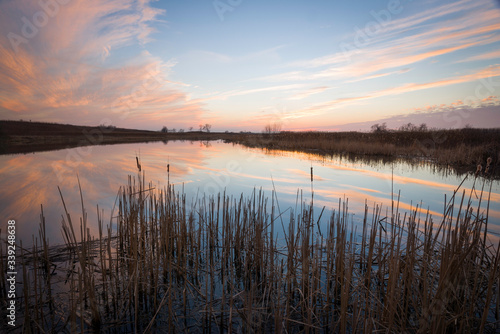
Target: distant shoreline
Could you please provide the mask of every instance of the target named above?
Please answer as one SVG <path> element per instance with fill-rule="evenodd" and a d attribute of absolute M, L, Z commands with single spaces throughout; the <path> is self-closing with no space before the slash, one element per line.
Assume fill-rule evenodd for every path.
<path fill-rule="evenodd" d="M 228 139 L 228 134 L 222 133 L 210 133 L 198 131 L 183 132 L 175 132 L 163 133 L 159 131 L 142 130 L 119 128 L 108 126 L 81 126 L 65 124 L 19 121 L 0 121 L 0 155 L 38 152 L 43 151 L 57 150 L 92 145 L 104 145 L 175 140 L 207 140 Z"/>
<path fill-rule="evenodd" d="M 418 159 L 430 160 L 439 165 L 449 166 L 459 170 L 475 171 L 478 163 L 484 167 L 488 158 L 493 158 L 489 173 L 495 175 L 499 175 L 499 168 L 495 168 L 500 160 L 500 128 L 492 129 L 480 129 L 468 128 L 462 129 L 411 131 L 350 132 L 295 132 L 259 133 L 207 132 L 196 131 L 182 132 L 168 132 L 128 129 L 105 126 L 80 126 L 64 124 L 18 121 L 0 121 L 0 154 L 17 154 L 64 149 L 82 146 L 179 140 L 202 141 L 222 140 L 247 146 L 275 150 L 310 152 L 326 155 L 336 154 L 361 156 Z"/>

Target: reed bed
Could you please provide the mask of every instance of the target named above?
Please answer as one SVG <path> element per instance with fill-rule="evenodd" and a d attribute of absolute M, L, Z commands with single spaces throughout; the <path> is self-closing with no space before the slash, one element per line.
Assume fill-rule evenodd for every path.
<path fill-rule="evenodd" d="M 361 230 L 353 229 L 347 200 L 338 202 L 330 217 L 315 213 L 312 202 L 300 201 L 296 212 L 290 209 L 281 212 L 276 192 L 269 199 L 262 191 L 254 190 L 250 196 L 232 197 L 223 193 L 204 196 L 188 207 L 185 195 L 176 191 L 171 184 L 160 190 L 145 182 L 144 172 L 129 178 L 127 185 L 119 189 L 115 211 L 106 225 L 98 208 L 99 236 L 90 236 L 82 192 L 82 211 L 79 223 L 66 211 L 63 216 L 62 231 L 67 244 L 51 248 L 45 235 L 45 220 L 42 207 L 40 232 L 31 250 L 23 249 L 19 271 L 23 277 L 18 293 L 18 331 L 39 333 L 54 332 L 119 332 L 252 333 L 256 332 L 297 333 L 401 333 L 444 333 L 499 332 L 500 302 L 499 246 L 492 244 L 487 236 L 489 192 L 476 188 L 469 195 L 458 189 L 447 202 L 442 219 L 436 221 L 428 214 L 421 219 L 418 206 L 413 211 L 400 212 L 397 200 L 391 208 L 365 206 Z M 5 299 L 5 286 L 1 285 L 1 298 Z"/>
<path fill-rule="evenodd" d="M 408 131 L 392 130 L 368 133 L 364 132 L 321 132 L 317 131 L 303 132 L 283 132 L 271 134 L 243 134 L 232 140 L 246 146 L 263 148 L 271 150 L 281 150 L 315 152 L 322 154 L 338 154 L 348 156 L 380 157 L 388 159 L 405 158 L 409 160 L 422 159 L 427 159 L 437 164 L 453 168 L 460 172 L 468 170 L 480 163 L 484 164 L 488 157 L 492 157 L 496 165 L 500 159 L 500 129 L 481 129 L 465 128 L 463 129 L 440 129 Z M 491 171 L 497 178 L 500 170 Z"/>

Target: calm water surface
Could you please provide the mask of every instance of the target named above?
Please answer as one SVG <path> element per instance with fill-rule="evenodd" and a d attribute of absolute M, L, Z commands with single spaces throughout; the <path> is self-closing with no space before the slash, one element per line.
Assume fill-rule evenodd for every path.
<path fill-rule="evenodd" d="M 137 175 L 136 156 L 140 157 L 142 168 L 146 173 L 146 182 L 151 181 L 154 187 L 163 188 L 169 182 L 185 194 L 189 204 L 206 194 L 213 194 L 226 191 L 226 195 L 238 197 L 242 194 L 249 197 L 254 190 L 262 189 L 271 201 L 272 189 L 276 190 L 281 211 L 300 207 L 300 197 L 309 203 L 313 190 L 317 217 L 325 205 L 327 212 L 322 218 L 322 225 L 327 224 L 331 210 L 338 207 L 340 199 L 348 199 L 350 219 L 355 226 L 363 217 L 365 202 L 371 207 L 382 205 L 384 213 L 391 208 L 391 192 L 400 197 L 400 211 L 407 212 L 417 205 L 425 210 L 421 214 L 423 219 L 428 208 L 437 223 L 443 210 L 446 195 L 448 199 L 464 178 L 423 163 L 415 165 L 400 161 L 390 163 L 358 161 L 350 161 L 336 157 L 327 158 L 311 154 L 278 151 L 268 152 L 220 142 L 177 142 L 152 143 L 86 147 L 22 155 L 0 155 L 0 203 L 2 239 L 5 239 L 7 219 L 15 219 L 17 226 L 17 238 L 23 240 L 23 246 L 32 244 L 32 235 L 37 236 L 42 204 L 46 220 L 47 232 L 51 245 L 62 243 L 61 222 L 64 211 L 57 186 L 61 189 L 64 199 L 74 222 L 78 222 L 82 214 L 77 175 L 82 186 L 85 208 L 88 214 L 88 224 L 92 233 L 97 234 L 97 205 L 108 223 L 119 187 L 126 184 L 128 175 Z M 500 181 L 493 181 L 489 211 L 489 220 L 492 242 L 498 239 L 496 233 L 500 233 Z M 474 183 L 474 177 L 469 176 L 460 189 L 469 195 Z M 483 179 L 477 179 L 475 185 L 480 190 L 483 185 Z M 483 187 L 488 191 L 490 186 L 489 180 Z M 311 183 L 311 166 L 314 176 Z M 167 163 L 171 172 L 167 175 Z"/>

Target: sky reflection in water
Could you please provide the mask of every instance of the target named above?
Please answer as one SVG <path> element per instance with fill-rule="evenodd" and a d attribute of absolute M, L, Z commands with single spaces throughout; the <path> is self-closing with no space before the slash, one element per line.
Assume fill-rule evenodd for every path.
<path fill-rule="evenodd" d="M 371 209 L 377 204 L 383 206 L 383 213 L 391 209 L 391 188 L 396 199 L 400 193 L 400 211 L 404 213 L 418 205 L 423 208 L 421 215 L 424 219 L 428 208 L 437 223 L 443 211 L 445 195 L 449 199 L 464 177 L 435 171 L 433 167 L 425 164 L 413 165 L 403 162 L 390 163 L 358 161 L 353 162 L 337 157 L 327 158 L 312 154 L 278 151 L 268 152 L 220 142 L 178 142 L 129 144 L 80 148 L 23 155 L 0 156 L 0 181 L 2 188 L 0 203 L 2 237 L 5 237 L 7 219 L 15 219 L 17 223 L 17 238 L 23 240 L 23 245 L 32 245 L 32 235 L 37 236 L 41 204 L 46 218 L 47 234 L 52 245 L 62 243 L 61 222 L 64 211 L 57 187 L 59 185 L 74 223 L 78 224 L 82 214 L 77 175 L 82 186 L 85 208 L 88 214 L 88 225 L 94 234 L 97 230 L 97 204 L 103 212 L 107 224 L 119 187 L 126 184 L 128 175 L 137 175 L 136 155 L 140 157 L 142 167 L 146 172 L 146 182 L 151 181 L 154 187 L 164 187 L 167 183 L 167 164 L 170 164 L 170 183 L 174 184 L 178 192 L 184 190 L 188 203 L 192 203 L 203 194 L 212 194 L 222 192 L 239 198 L 241 194 L 251 196 L 253 190 L 262 189 L 269 199 L 269 208 L 273 187 L 277 192 L 281 211 L 300 208 L 300 197 L 309 203 L 313 189 L 317 218 L 324 205 L 328 211 L 322 216 L 322 225 L 325 229 L 332 209 L 338 208 L 339 198 L 349 200 L 350 219 L 357 224 L 363 217 L 365 201 Z M 489 212 L 490 222 L 489 231 L 500 233 L 500 181 L 493 181 Z M 474 178 L 469 176 L 462 186 L 460 193 L 465 189 L 467 198 L 473 185 Z M 484 180 L 477 179 L 476 188 L 481 189 Z M 314 179 L 311 187 L 310 172 L 313 166 Z M 485 183 L 485 190 L 489 190 L 489 183 Z"/>

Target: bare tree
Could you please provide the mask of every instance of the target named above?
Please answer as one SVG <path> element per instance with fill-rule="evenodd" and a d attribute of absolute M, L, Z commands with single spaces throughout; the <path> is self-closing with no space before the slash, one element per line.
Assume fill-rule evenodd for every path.
<path fill-rule="evenodd" d="M 162 133 L 168 133 L 168 128 L 165 126 L 163 126 L 163 128 L 161 130 Z"/>
<path fill-rule="evenodd" d="M 202 129 L 207 130 L 205 131 L 210 132 L 210 130 L 212 126 L 212 125 L 207 123 L 207 125 L 206 123 L 203 127 L 202 125 Z"/>
<path fill-rule="evenodd" d="M 388 131 L 387 130 L 387 126 L 385 122 L 381 124 L 379 124 L 377 123 L 371 126 L 371 131 L 375 133 L 382 132 Z"/>
<path fill-rule="evenodd" d="M 418 129 L 417 126 L 410 122 L 408 123 L 403 125 L 398 129 L 401 131 L 416 131 Z"/>
<path fill-rule="evenodd" d="M 266 125 L 263 131 L 265 133 L 271 134 L 272 133 L 278 133 L 281 131 L 282 127 L 283 126 L 279 123 L 272 123 L 274 124 L 270 124 Z"/>

